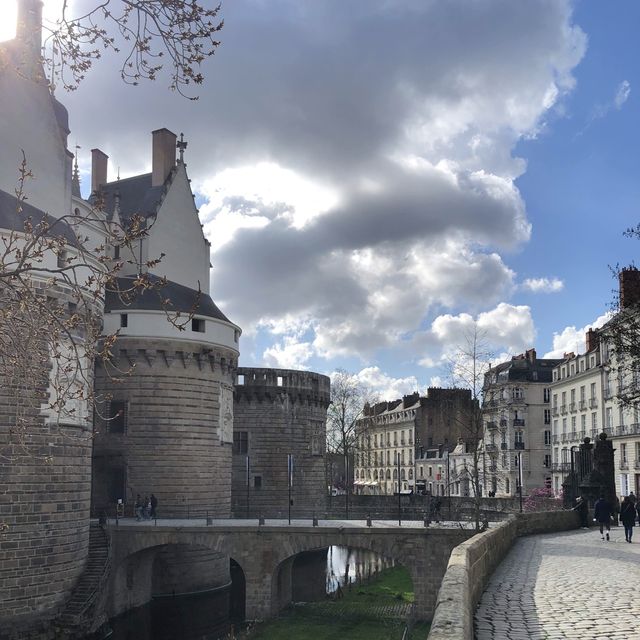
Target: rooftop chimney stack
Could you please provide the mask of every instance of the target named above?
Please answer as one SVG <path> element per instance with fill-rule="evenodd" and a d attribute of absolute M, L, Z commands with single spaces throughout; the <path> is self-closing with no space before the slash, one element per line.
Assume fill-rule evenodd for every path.
<path fill-rule="evenodd" d="M 165 128 L 152 131 L 152 186 L 162 186 L 176 163 L 176 145 L 177 135 Z"/>
<path fill-rule="evenodd" d="M 622 269 L 619 274 L 619 305 L 621 310 L 640 304 L 640 270 L 634 267 L 628 267 Z"/>
<path fill-rule="evenodd" d="M 586 347 L 586 352 L 590 352 L 594 350 L 598 346 L 599 342 L 599 337 L 596 331 L 590 328 L 586 333 L 586 339 L 585 337 Z"/>
<path fill-rule="evenodd" d="M 92 159 L 92 164 L 91 185 L 92 193 L 97 193 L 102 185 L 107 184 L 107 173 L 108 157 L 105 153 L 98 149 L 91 149 Z"/>
<path fill-rule="evenodd" d="M 16 30 L 16 40 L 23 45 L 24 51 L 24 59 L 23 63 L 28 70 L 35 71 L 39 68 L 41 60 L 42 38 L 42 16 L 43 4 L 42 0 L 18 0 L 18 7 Z"/>

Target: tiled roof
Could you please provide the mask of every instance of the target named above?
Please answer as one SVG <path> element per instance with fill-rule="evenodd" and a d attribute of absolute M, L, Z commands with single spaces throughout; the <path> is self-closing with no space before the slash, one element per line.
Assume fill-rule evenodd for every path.
<path fill-rule="evenodd" d="M 131 295 L 131 300 L 123 300 L 123 296 L 113 290 L 107 291 L 105 299 L 105 312 L 136 310 L 145 310 L 166 311 L 171 313 L 180 312 L 184 314 L 193 313 L 198 316 L 204 316 L 229 322 L 228 318 L 219 309 L 208 294 L 194 290 L 174 282 L 168 282 L 163 285 L 160 279 L 150 275 L 151 281 L 155 281 L 157 287 L 141 291 L 135 295 Z M 124 277 L 118 279 L 118 291 L 125 292 L 132 289 L 134 278 Z"/>

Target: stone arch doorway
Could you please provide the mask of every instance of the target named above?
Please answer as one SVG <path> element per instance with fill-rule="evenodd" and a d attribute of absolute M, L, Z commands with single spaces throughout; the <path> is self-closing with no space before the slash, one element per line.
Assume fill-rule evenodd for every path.
<path fill-rule="evenodd" d="M 229 559 L 231 588 L 230 589 L 230 604 L 229 611 L 231 622 L 243 622 L 246 618 L 246 579 L 244 571 L 239 563 L 232 558 Z"/>

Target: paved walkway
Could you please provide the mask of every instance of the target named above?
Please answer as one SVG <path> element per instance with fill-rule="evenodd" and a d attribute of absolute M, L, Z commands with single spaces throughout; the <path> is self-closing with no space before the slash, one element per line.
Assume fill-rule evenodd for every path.
<path fill-rule="evenodd" d="M 494 573 L 483 595 L 475 616 L 476 640 L 545 640 L 568 639 L 595 640 L 630 640 L 640 636 L 640 528 L 634 527 L 634 542 L 630 545 L 624 540 L 624 528 L 612 528 L 611 541 L 602 541 L 599 532 L 592 529 L 520 538 Z"/>

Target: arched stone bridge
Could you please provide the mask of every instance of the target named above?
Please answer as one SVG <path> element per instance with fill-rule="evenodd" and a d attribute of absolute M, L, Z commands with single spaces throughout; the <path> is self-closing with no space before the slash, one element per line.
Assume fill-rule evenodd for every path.
<path fill-rule="evenodd" d="M 200 522 L 159 520 L 156 526 L 149 522 L 137 523 L 131 521 L 109 526 L 112 542 L 112 593 L 136 589 L 136 580 L 141 585 L 150 579 L 136 573 L 149 574 L 149 563 L 139 561 L 151 551 L 168 545 L 178 545 L 210 550 L 232 558 L 243 569 L 246 586 L 246 619 L 266 619 L 276 614 L 291 601 L 291 570 L 297 554 L 336 545 L 369 550 L 393 560 L 407 568 L 413 581 L 415 597 L 415 611 L 418 618 L 428 620 L 432 617 L 438 591 L 452 549 L 472 535 L 473 531 L 439 527 L 423 528 L 422 523 L 394 524 L 375 521 L 373 528 L 362 522 L 346 521 L 321 521 L 317 527 L 268 521 L 267 525 L 259 526 L 238 520 L 216 521 L 210 526 Z M 120 609 L 141 604 L 130 595 L 128 606 L 120 596 Z"/>

